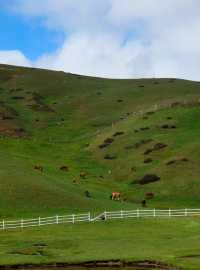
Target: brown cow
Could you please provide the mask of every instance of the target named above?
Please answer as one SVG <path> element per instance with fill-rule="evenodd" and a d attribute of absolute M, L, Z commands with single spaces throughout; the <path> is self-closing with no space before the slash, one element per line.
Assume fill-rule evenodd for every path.
<path fill-rule="evenodd" d="M 154 193 L 153 192 L 149 192 L 145 194 L 145 198 L 148 199 L 153 199 L 154 197 Z"/>
<path fill-rule="evenodd" d="M 85 179 L 87 175 L 87 173 L 85 172 L 81 172 L 80 174 L 80 178 Z"/>
<path fill-rule="evenodd" d="M 35 165 L 34 168 L 36 170 L 43 172 L 43 167 L 38 165 Z"/>
<path fill-rule="evenodd" d="M 111 199 L 114 200 L 120 200 L 121 196 L 120 192 L 112 192 L 112 194 Z"/>
<path fill-rule="evenodd" d="M 69 171 L 69 167 L 67 166 L 62 166 L 61 165 L 60 170 L 68 172 Z"/>

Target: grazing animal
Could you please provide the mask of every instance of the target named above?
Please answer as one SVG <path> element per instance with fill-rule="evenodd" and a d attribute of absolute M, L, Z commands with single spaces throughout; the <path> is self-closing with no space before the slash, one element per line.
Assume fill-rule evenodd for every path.
<path fill-rule="evenodd" d="M 142 203 L 142 207 L 146 207 L 146 200 L 142 200 L 141 205 Z"/>
<path fill-rule="evenodd" d="M 136 168 L 134 167 L 132 167 L 131 170 L 132 172 L 136 172 Z"/>
<path fill-rule="evenodd" d="M 144 163 L 147 164 L 152 162 L 153 160 L 150 158 L 148 158 L 144 160 Z"/>
<path fill-rule="evenodd" d="M 81 172 L 80 174 L 80 178 L 85 179 L 87 175 L 87 173 L 85 172 Z"/>
<path fill-rule="evenodd" d="M 105 214 L 103 214 L 100 216 L 101 220 L 105 220 L 106 219 Z"/>
<path fill-rule="evenodd" d="M 112 194 L 111 199 L 114 200 L 120 200 L 121 196 L 120 192 L 112 192 Z"/>
<path fill-rule="evenodd" d="M 115 155 L 106 154 L 104 157 L 104 159 L 109 160 L 113 160 L 117 158 L 117 156 Z"/>
<path fill-rule="evenodd" d="M 60 170 L 68 172 L 69 171 L 69 167 L 67 166 L 62 166 L 61 165 Z"/>
<path fill-rule="evenodd" d="M 75 178 L 73 178 L 73 184 L 78 184 L 78 180 Z"/>
<path fill-rule="evenodd" d="M 87 190 L 85 191 L 85 195 L 87 198 L 91 198 L 91 195 L 89 191 Z"/>
<path fill-rule="evenodd" d="M 43 172 L 43 167 L 41 166 L 35 165 L 34 168 L 35 170 L 39 170 L 39 171 Z"/>
<path fill-rule="evenodd" d="M 154 198 L 154 193 L 153 192 L 149 192 L 145 194 L 146 199 L 150 199 Z"/>

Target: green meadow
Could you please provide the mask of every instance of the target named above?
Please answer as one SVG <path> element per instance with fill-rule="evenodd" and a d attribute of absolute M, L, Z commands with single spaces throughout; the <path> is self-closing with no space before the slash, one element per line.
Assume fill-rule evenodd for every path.
<path fill-rule="evenodd" d="M 65 263 L 78 263 L 99 260 L 114 260 L 118 259 L 126 262 L 147 260 L 161 262 L 167 265 L 177 267 L 177 269 L 199 269 L 200 257 L 200 250 L 199 243 L 200 239 L 199 232 L 200 221 L 199 218 L 179 218 L 163 219 L 151 218 L 147 219 L 134 219 L 119 221 L 111 221 L 92 223 L 86 223 L 71 225 L 61 225 L 15 231 L 5 232 L 0 233 L 1 240 L 0 247 L 0 265 L 33 264 L 40 265 L 44 264 Z"/>

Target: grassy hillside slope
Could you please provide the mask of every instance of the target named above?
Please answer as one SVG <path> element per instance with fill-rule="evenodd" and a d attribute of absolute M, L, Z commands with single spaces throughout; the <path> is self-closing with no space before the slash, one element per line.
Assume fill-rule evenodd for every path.
<path fill-rule="evenodd" d="M 87 77 L 59 72 L 0 65 L 0 214 L 1 218 L 52 214 L 59 213 L 92 210 L 96 212 L 106 209 L 133 208 L 141 206 L 141 201 L 151 192 L 153 198 L 147 198 L 147 206 L 160 208 L 173 207 L 198 207 L 200 202 L 199 196 L 200 148 L 199 136 L 200 132 L 200 109 L 200 83 L 175 79 L 113 80 Z M 122 193 L 123 202 L 112 202 L 109 197 L 112 191 L 118 191 Z M 88 190 L 91 197 L 85 196 Z"/>

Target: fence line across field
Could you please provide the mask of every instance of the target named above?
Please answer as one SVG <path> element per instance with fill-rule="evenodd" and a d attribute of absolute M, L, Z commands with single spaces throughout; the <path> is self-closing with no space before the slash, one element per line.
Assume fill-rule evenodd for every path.
<path fill-rule="evenodd" d="M 41 217 L 29 219 L 23 219 L 12 221 L 3 220 L 0 224 L 0 230 L 23 228 L 41 226 L 56 224 L 74 223 L 85 222 L 93 222 L 105 220 L 118 219 L 134 218 L 161 217 L 159 218 L 166 217 L 183 217 L 200 216 L 200 209 L 169 209 L 165 210 L 155 209 L 137 209 L 135 210 L 130 210 L 110 211 L 106 211 L 96 216 L 92 216 L 90 212 L 81 214 L 64 215 L 60 216 L 59 215 L 48 217 Z"/>

